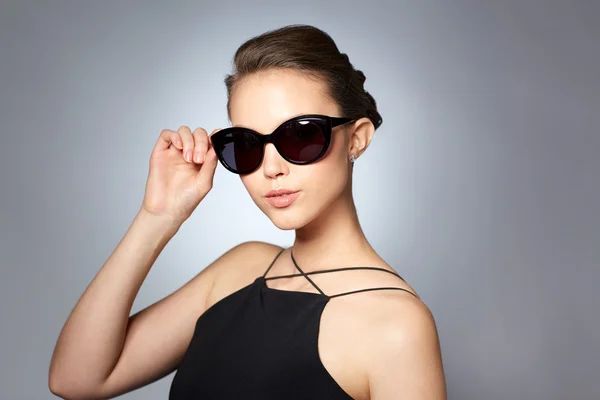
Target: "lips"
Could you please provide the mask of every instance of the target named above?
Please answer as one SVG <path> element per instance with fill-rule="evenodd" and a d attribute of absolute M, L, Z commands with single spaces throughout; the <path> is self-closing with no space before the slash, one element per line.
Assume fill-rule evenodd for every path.
<path fill-rule="evenodd" d="M 280 189 L 276 190 L 272 190 L 268 192 L 265 196 L 267 198 L 279 196 L 293 194 L 298 192 L 299 191 L 284 189 Z"/>
<path fill-rule="evenodd" d="M 273 190 L 269 191 L 265 196 L 266 201 L 272 206 L 278 208 L 284 208 L 290 206 L 296 199 L 300 194 L 300 190 L 295 190 L 280 188 L 281 189 Z"/>

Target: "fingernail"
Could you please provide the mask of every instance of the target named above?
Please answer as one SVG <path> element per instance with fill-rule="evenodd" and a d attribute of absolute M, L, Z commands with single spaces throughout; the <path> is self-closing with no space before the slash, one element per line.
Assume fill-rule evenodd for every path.
<path fill-rule="evenodd" d="M 200 154 L 199 152 L 195 152 L 194 155 L 194 160 L 196 163 L 200 162 Z"/>
<path fill-rule="evenodd" d="M 191 151 L 189 150 L 188 149 L 185 153 L 185 157 L 184 157 L 186 161 L 190 162 L 191 160 Z"/>

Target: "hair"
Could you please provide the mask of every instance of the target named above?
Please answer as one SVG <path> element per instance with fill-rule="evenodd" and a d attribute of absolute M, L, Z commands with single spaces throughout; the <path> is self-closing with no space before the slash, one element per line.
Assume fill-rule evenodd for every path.
<path fill-rule="evenodd" d="M 269 31 L 248 40 L 239 47 L 234 56 L 233 63 L 233 73 L 226 76 L 224 81 L 227 89 L 227 112 L 230 117 L 230 102 L 232 93 L 238 83 L 245 77 L 252 74 L 273 69 L 288 69 L 307 74 L 321 80 L 325 85 L 328 91 L 328 95 L 337 103 L 343 116 L 355 119 L 366 117 L 370 119 L 376 129 L 381 125 L 382 119 L 377 109 L 376 101 L 364 88 L 365 76 L 363 72 L 354 68 L 346 54 L 339 51 L 331 36 L 316 27 L 308 25 L 288 25 L 281 28 Z"/>

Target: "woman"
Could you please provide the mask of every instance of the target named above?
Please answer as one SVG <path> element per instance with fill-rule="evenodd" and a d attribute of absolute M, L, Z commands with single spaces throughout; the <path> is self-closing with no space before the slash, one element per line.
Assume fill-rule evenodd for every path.
<path fill-rule="evenodd" d="M 152 152 L 144 202 L 129 230 L 81 297 L 64 326 L 53 354 L 49 380 L 51 392 L 67 398 L 111 398 L 158 380 L 176 370 L 169 399 L 446 399 L 445 382 L 437 332 L 432 314 L 411 287 L 374 251 L 362 232 L 352 197 L 352 164 L 364 153 L 381 121 L 374 98 L 362 88 L 366 77 L 354 67 L 325 32 L 307 25 L 294 25 L 271 31 L 247 41 L 235 52 L 235 71 L 225 79 L 228 92 L 228 114 L 233 127 L 213 131 L 210 138 L 204 129 L 163 130 Z M 286 248 L 258 241 L 245 242 L 230 249 L 177 291 L 133 316 L 129 315 L 136 294 L 160 252 L 211 189 L 217 162 L 238 175 L 254 202 L 278 228 L 297 232 L 293 246 Z"/>

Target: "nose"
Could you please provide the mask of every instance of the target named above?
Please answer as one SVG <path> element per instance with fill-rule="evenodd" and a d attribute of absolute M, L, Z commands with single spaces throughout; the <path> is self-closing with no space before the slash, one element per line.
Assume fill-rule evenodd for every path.
<path fill-rule="evenodd" d="M 279 153 L 275 147 L 272 143 L 267 143 L 264 148 L 263 165 L 263 169 L 265 177 L 275 178 L 282 174 L 287 174 L 289 170 L 287 162 Z"/>

